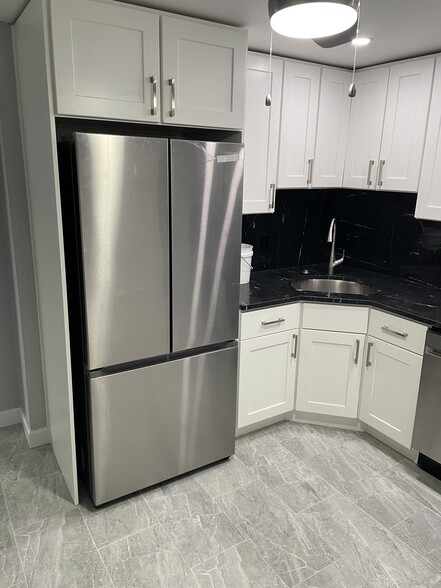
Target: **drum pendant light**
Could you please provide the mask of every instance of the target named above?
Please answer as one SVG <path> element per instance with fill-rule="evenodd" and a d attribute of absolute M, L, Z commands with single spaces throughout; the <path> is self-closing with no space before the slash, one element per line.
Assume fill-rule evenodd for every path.
<path fill-rule="evenodd" d="M 296 38 L 314 39 L 322 37 L 327 37 L 344 31 L 353 26 L 357 19 L 357 11 L 354 5 L 356 0 L 269 0 L 268 9 L 272 28 L 276 33 L 286 36 Z"/>

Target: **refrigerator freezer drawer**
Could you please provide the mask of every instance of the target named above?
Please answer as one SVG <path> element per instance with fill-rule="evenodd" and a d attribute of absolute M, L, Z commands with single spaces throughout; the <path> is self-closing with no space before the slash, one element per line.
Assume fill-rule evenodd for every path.
<path fill-rule="evenodd" d="M 183 359 L 116 374 L 90 379 L 90 428 L 92 467 L 92 495 L 96 506 L 103 503 L 229 456 L 234 453 L 235 435 L 237 373 L 237 348 L 233 347 Z"/>

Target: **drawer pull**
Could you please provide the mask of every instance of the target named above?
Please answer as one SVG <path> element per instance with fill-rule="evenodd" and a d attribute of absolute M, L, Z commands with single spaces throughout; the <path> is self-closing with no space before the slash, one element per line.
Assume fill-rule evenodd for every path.
<path fill-rule="evenodd" d="M 296 335 L 295 333 L 293 336 L 293 347 L 291 355 L 295 360 L 297 356 L 298 337 L 297 333 Z"/>
<path fill-rule="evenodd" d="M 392 334 L 400 337 L 404 339 L 407 339 L 408 335 L 408 333 L 404 332 L 399 332 L 392 329 L 387 326 L 382 326 L 381 329 L 384 332 L 388 334 Z"/>
<path fill-rule="evenodd" d="M 282 318 L 278 318 L 278 319 L 270 321 L 261 321 L 261 324 L 264 326 L 279 324 L 285 322 L 286 319 Z"/>
<path fill-rule="evenodd" d="M 360 345 L 360 341 L 358 338 L 356 341 L 356 346 L 355 357 L 354 361 L 355 365 L 358 365 L 359 357 Z"/>
<path fill-rule="evenodd" d="M 370 367 L 372 364 L 371 360 L 370 360 L 372 348 L 373 348 L 373 342 L 369 342 L 368 344 L 368 348 L 366 360 L 366 367 Z"/>

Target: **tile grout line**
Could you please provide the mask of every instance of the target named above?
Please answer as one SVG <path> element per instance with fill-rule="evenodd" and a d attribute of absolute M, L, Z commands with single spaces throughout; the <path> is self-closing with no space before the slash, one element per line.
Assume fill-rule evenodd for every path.
<path fill-rule="evenodd" d="M 104 560 L 100 551 L 97 546 L 93 536 L 90 530 L 85 517 L 79 505 L 78 504 L 77 508 L 80 514 L 82 520 L 88 532 L 94 546 L 105 569 L 107 573 L 108 578 L 109 578 L 113 588 L 117 588 L 113 580 L 113 578 Z"/>
<path fill-rule="evenodd" d="M 4 493 L 3 483 L 0 478 L 0 488 L 2 492 L 9 521 L 9 523 L 14 540 L 15 547 L 19 558 L 21 569 L 26 587 L 29 588 L 28 581 L 20 551 L 18 545 L 17 539 L 14 528 L 12 524 L 12 521 L 8 504 L 5 492 Z"/>
<path fill-rule="evenodd" d="M 199 585 L 199 582 L 194 571 L 194 567 L 196 566 L 190 567 L 190 566 L 186 561 L 182 554 L 178 548 L 175 544 L 173 540 L 168 533 L 161 522 L 159 520 L 158 524 L 168 539 L 171 545 L 176 551 L 181 559 L 184 565 L 189 571 L 191 575 L 195 580 L 197 585 Z"/>

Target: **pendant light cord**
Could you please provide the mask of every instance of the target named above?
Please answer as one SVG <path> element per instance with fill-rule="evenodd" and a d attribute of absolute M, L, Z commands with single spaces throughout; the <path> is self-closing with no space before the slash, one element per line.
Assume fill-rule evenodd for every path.
<path fill-rule="evenodd" d="M 273 41 L 273 31 L 271 28 L 270 37 L 269 60 L 269 72 L 268 89 L 268 93 L 265 99 L 265 102 L 266 106 L 271 106 L 272 100 L 272 63 Z"/>
<path fill-rule="evenodd" d="M 360 24 L 361 4 L 361 0 L 359 0 L 358 4 L 357 17 L 357 22 L 356 35 L 355 39 L 358 40 L 360 28 Z M 355 82 L 355 78 L 356 64 L 357 56 L 358 44 L 355 44 L 354 55 L 353 67 L 352 76 L 352 84 L 353 86 Z"/>

